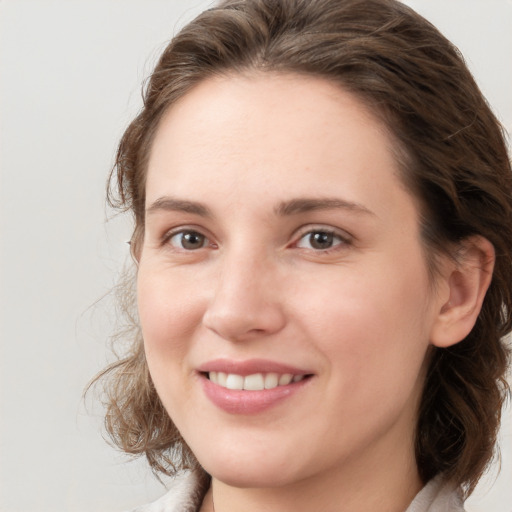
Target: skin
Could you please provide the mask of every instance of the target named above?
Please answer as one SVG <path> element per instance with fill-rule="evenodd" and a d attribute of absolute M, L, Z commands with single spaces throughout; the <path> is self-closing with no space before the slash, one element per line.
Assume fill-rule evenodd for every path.
<path fill-rule="evenodd" d="M 478 309 L 484 294 L 472 291 L 447 263 L 436 284 L 430 280 L 420 236 L 416 201 L 402 184 L 392 149 L 393 141 L 379 121 L 355 97 L 325 80 L 291 75 L 257 74 L 219 77 L 202 82 L 170 108 L 162 120 L 152 147 L 147 174 L 145 235 L 138 258 L 138 291 L 139 311 L 149 369 L 164 406 L 203 467 L 212 475 L 212 484 L 201 511 L 217 511 L 340 511 L 361 511 L 403 512 L 422 486 L 416 466 L 413 445 L 417 409 L 424 379 L 427 353 L 432 343 L 445 346 L 458 341 L 464 328 L 454 332 L 455 318 L 470 298 Z M 299 391 L 270 409 L 254 415 L 230 414 L 218 408 L 205 395 L 196 369 L 203 363 L 220 357 L 241 361 L 251 358 L 263 358 L 307 369 L 313 375 Z M 321 200 L 321 207 L 283 212 L 283 204 L 303 198 Z M 311 233 L 334 233 L 331 248 L 312 245 Z M 183 232 L 201 237 L 199 247 L 183 246 Z M 474 289 L 486 288 L 485 280 L 475 273 Z"/>

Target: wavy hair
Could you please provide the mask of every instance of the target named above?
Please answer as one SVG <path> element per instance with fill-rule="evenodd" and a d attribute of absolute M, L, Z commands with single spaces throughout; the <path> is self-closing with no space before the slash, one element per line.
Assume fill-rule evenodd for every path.
<path fill-rule="evenodd" d="M 504 337 L 512 329 L 512 174 L 503 130 L 480 91 L 458 51 L 433 25 L 409 8 L 394 0 L 227 0 L 201 14 L 177 34 L 164 51 L 145 88 L 143 108 L 121 138 L 107 196 L 112 207 L 134 214 L 132 249 L 137 256 L 144 233 L 145 189 L 146 167 L 152 141 L 163 113 L 198 83 L 214 75 L 244 73 L 248 71 L 296 73 L 325 78 L 357 96 L 384 122 L 396 142 L 396 152 L 406 186 L 420 204 L 422 239 L 430 269 L 435 273 L 435 255 L 446 253 L 472 235 L 481 235 L 493 244 L 496 255 L 495 271 L 476 324 L 465 340 L 448 348 L 433 348 L 418 415 L 415 441 L 416 461 L 424 483 L 439 473 L 463 487 L 469 495 L 493 456 L 502 408 L 508 389 L 505 377 L 510 355 Z M 145 454 L 154 471 L 170 474 L 183 467 L 195 468 L 199 465 L 159 401 L 147 367 L 140 332 L 136 329 L 124 356 L 97 376 L 105 392 L 107 432 L 121 449 L 132 454 Z M 130 312 L 130 286 L 121 284 L 126 310 Z"/>

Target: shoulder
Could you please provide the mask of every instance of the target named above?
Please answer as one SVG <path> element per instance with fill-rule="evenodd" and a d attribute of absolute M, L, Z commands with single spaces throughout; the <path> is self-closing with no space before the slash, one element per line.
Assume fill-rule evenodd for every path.
<path fill-rule="evenodd" d="M 202 501 L 204 492 L 200 480 L 200 476 L 193 472 L 186 471 L 178 474 L 170 483 L 168 492 L 163 496 L 154 502 L 140 506 L 129 512 L 197 512 Z"/>
<path fill-rule="evenodd" d="M 440 475 L 429 482 L 417 495 L 411 504 L 405 512 L 465 512 L 461 490 L 449 482 L 446 482 Z"/>

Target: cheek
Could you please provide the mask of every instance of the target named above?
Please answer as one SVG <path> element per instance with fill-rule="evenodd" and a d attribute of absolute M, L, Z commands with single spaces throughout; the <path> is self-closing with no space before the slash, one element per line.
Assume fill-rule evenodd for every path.
<path fill-rule="evenodd" d="M 428 276 L 420 258 L 412 262 L 405 258 L 391 266 L 384 266 L 382 262 L 366 266 L 364 272 L 354 273 L 340 269 L 330 278 L 328 287 L 303 288 L 301 295 L 308 298 L 307 310 L 301 317 L 301 328 L 324 355 L 325 360 L 330 362 L 331 376 L 346 389 L 366 390 L 369 395 L 380 395 L 386 391 L 398 392 L 401 386 L 413 386 L 421 372 L 423 361 L 428 347 L 430 319 L 428 311 L 429 284 Z M 382 273 L 382 268 L 391 269 Z"/>
<path fill-rule="evenodd" d="M 201 302 L 196 295 L 186 292 L 186 283 L 174 278 L 170 278 L 171 272 L 161 272 L 156 269 L 150 269 L 150 265 L 140 265 L 137 282 L 138 311 L 144 340 L 146 354 L 152 374 L 157 367 L 167 365 L 171 362 L 176 365 L 181 362 L 188 348 L 188 344 L 186 340 L 190 339 L 202 318 Z"/>

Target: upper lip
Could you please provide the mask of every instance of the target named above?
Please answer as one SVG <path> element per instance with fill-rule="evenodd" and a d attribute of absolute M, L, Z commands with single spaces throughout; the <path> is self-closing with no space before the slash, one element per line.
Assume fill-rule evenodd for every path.
<path fill-rule="evenodd" d="M 312 372 L 289 365 L 274 361 L 263 359 L 252 359 L 240 361 L 221 358 L 202 363 L 196 370 L 201 373 L 218 372 L 223 372 L 229 374 L 234 374 L 246 376 L 258 373 L 275 373 L 282 374 L 305 375 L 311 374 Z"/>

